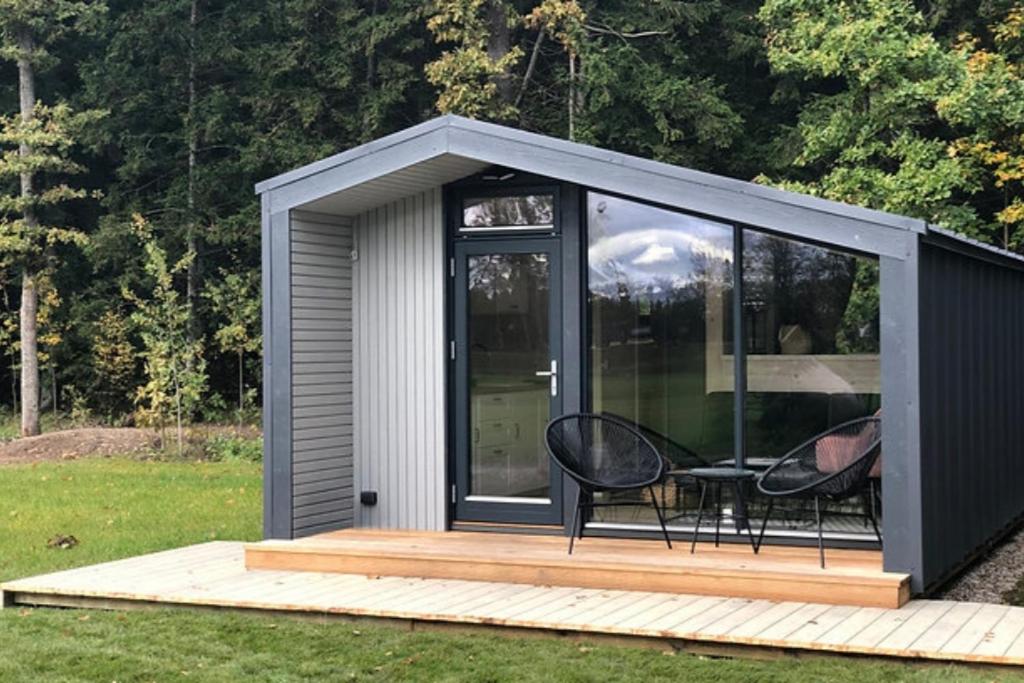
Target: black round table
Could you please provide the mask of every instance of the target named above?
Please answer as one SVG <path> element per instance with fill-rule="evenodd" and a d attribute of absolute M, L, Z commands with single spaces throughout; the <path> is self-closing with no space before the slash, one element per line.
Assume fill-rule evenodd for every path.
<path fill-rule="evenodd" d="M 743 510 L 745 506 L 742 484 L 755 479 L 758 473 L 753 470 L 722 467 L 705 467 L 688 470 L 688 474 L 696 480 L 701 486 L 701 493 L 697 520 L 694 528 L 691 545 L 691 555 L 695 552 L 696 545 L 703 516 L 708 485 L 713 486 L 714 492 L 715 538 L 715 546 L 719 547 L 720 527 L 722 517 L 721 494 L 723 485 L 731 484 L 734 490 L 735 500 L 734 510 Z M 759 549 L 754 540 L 749 522 L 746 525 L 748 536 L 753 550 L 756 555 Z M 729 515 L 736 521 L 736 514 Z M 737 524 L 737 533 L 740 533 L 739 524 Z"/>

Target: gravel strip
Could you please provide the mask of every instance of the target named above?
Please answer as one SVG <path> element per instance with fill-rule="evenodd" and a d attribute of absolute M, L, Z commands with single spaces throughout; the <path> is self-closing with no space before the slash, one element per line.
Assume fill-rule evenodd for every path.
<path fill-rule="evenodd" d="M 1014 587 L 1024 573 L 1024 527 L 989 554 L 978 561 L 949 587 L 940 597 L 950 600 L 979 602 L 1000 604 L 1004 603 L 1003 594 Z"/>

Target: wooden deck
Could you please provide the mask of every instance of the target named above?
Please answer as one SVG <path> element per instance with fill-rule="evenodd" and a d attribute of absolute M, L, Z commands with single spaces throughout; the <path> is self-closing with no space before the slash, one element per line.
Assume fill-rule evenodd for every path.
<path fill-rule="evenodd" d="M 701 544 L 692 556 L 686 543 L 669 550 L 662 541 L 588 537 L 577 543 L 573 556 L 567 554 L 567 539 L 557 536 L 520 535 L 472 532 L 412 532 L 350 529 L 292 541 L 266 541 L 246 546 L 246 567 L 252 569 L 307 571 L 515 583 L 534 585 L 691 594 L 774 600 L 801 600 L 812 594 L 820 603 L 891 608 L 898 608 L 909 600 L 909 576 L 883 572 L 880 552 L 847 550 L 827 550 L 827 569 L 820 569 L 817 549 L 766 545 L 756 557 L 748 544 Z"/>
<path fill-rule="evenodd" d="M 40 605 L 121 609 L 162 605 L 219 607 L 354 618 L 397 620 L 410 627 L 451 626 L 526 630 L 591 637 L 635 638 L 687 651 L 741 653 L 748 650 L 816 651 L 914 659 L 1024 666 L 1024 608 L 916 599 L 900 609 L 825 605 L 801 601 L 775 601 L 643 591 L 612 590 L 456 580 L 246 569 L 243 543 L 214 542 L 11 582 L 1 586 L 3 606 Z M 816 597 L 809 589 L 803 597 Z"/>

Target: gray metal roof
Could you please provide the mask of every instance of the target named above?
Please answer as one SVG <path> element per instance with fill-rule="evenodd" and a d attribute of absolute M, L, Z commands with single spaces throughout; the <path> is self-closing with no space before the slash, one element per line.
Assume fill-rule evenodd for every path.
<path fill-rule="evenodd" d="M 928 233 L 935 234 L 956 242 L 962 245 L 966 248 L 974 250 L 979 255 L 984 254 L 1003 258 L 1015 262 L 1020 267 L 1024 267 L 1024 256 L 1014 252 L 994 246 L 941 227 L 933 224 L 928 224 Z"/>
<path fill-rule="evenodd" d="M 870 253 L 905 258 L 907 233 L 926 233 L 927 227 L 924 221 L 786 191 L 493 124 L 445 115 L 256 184 L 256 192 L 268 196 L 271 212 L 296 208 L 350 216 L 393 199 L 468 176 L 490 165 L 499 165 L 740 223 Z"/>

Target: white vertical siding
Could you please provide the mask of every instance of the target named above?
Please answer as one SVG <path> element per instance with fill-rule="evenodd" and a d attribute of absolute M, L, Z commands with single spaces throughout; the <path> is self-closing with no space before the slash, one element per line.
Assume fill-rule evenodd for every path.
<path fill-rule="evenodd" d="M 377 506 L 356 506 L 356 526 L 439 530 L 445 527 L 444 331 L 444 281 L 445 273 L 441 192 L 439 188 L 404 198 L 359 215 L 355 222 L 355 240 L 359 258 L 354 265 L 354 429 L 356 490 L 378 491 Z"/>
<path fill-rule="evenodd" d="M 297 537 L 326 530 L 352 526 L 354 514 L 352 408 L 352 261 L 353 229 L 348 219 L 293 212 L 290 223 L 292 386 L 292 483 L 293 535 Z"/>

